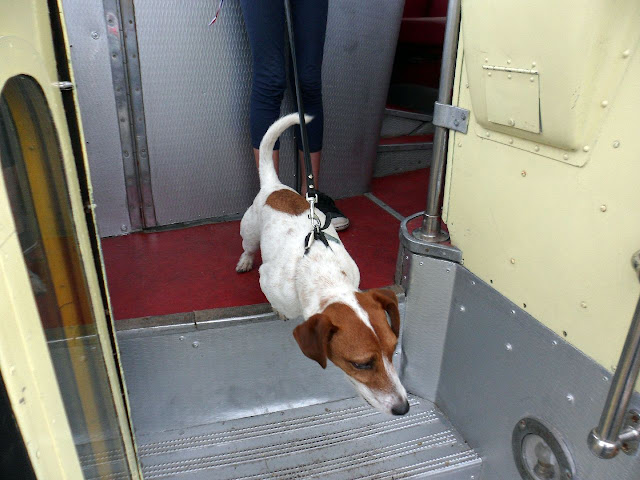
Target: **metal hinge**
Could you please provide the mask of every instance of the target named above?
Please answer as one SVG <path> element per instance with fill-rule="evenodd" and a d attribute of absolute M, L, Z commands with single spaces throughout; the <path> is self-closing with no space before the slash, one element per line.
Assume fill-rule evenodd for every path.
<path fill-rule="evenodd" d="M 453 130 L 466 134 L 468 130 L 468 125 L 470 112 L 469 110 L 451 105 L 443 104 L 435 101 L 433 119 L 432 123 L 436 126 L 438 126 Z"/>
<path fill-rule="evenodd" d="M 73 83 L 69 81 L 60 81 L 56 82 L 51 83 L 53 86 L 58 88 L 61 90 L 72 90 L 74 87 Z"/>

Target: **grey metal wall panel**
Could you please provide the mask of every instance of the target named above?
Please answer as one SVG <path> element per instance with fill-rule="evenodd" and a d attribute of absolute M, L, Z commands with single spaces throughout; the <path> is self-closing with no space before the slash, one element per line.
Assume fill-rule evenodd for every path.
<path fill-rule="evenodd" d="M 410 391 L 432 401 L 435 401 L 440 372 L 456 270 L 450 262 L 408 253 L 410 263 L 409 276 L 409 287 L 406 297 L 406 311 L 403 329 L 403 350 L 402 373 L 405 387 Z"/>
<path fill-rule="evenodd" d="M 137 433 L 142 434 L 189 427 L 346 398 L 357 394 L 341 370 L 329 362 L 326 371 L 302 354 L 292 335 L 296 321 L 283 321 L 271 315 L 253 322 L 199 329 L 195 325 L 159 328 L 164 332 L 151 336 L 148 329 L 143 329 L 140 336 L 136 331 L 120 331 L 118 335 L 121 359 L 126 378 L 134 426 Z"/>
<path fill-rule="evenodd" d="M 114 236 L 129 232 L 131 228 L 127 204 L 121 148 L 106 32 L 106 26 L 102 0 L 62 0 L 63 7 L 68 35 L 71 46 L 71 58 L 89 161 L 99 232 L 101 236 Z"/>
<path fill-rule="evenodd" d="M 628 480 L 637 479 L 640 468 L 640 456 L 630 457 L 621 453 L 613 460 L 602 460 L 595 457 L 587 448 L 587 434 L 597 425 L 613 375 L 465 269 L 458 266 L 440 379 L 436 401 L 469 443 L 483 458 L 483 478 L 511 480 L 519 477 L 511 452 L 512 431 L 519 420 L 526 416 L 533 416 L 560 433 L 573 457 L 576 467 L 575 479 L 607 479 Z M 640 409 L 640 397 L 637 393 L 632 400 L 632 406 Z M 412 282 L 410 287 L 414 292 L 421 287 Z"/>
<path fill-rule="evenodd" d="M 219 20 L 211 27 L 207 26 L 215 7 L 210 0 L 197 0 L 186 3 L 168 1 L 136 0 L 135 7 L 153 193 L 158 224 L 167 224 L 240 213 L 250 204 L 259 187 L 249 140 L 249 100 L 251 72 L 251 56 L 239 1 L 226 1 Z M 325 110 L 325 137 L 320 186 L 335 197 L 365 193 L 371 178 L 402 9 L 402 2 L 334 0 L 330 2 L 323 72 L 323 90 Z M 283 142 L 281 176 L 284 182 L 293 186 L 294 179 L 293 146 L 289 132 Z M 292 111 L 292 101 L 283 105 L 283 112 Z"/>
<path fill-rule="evenodd" d="M 166 0 L 135 0 L 135 8 L 152 186 L 157 220 L 160 225 L 242 213 L 250 204 L 258 190 L 258 179 L 249 136 L 249 99 L 251 80 L 251 54 L 239 1 L 227 1 L 218 20 L 212 27 L 208 26 L 217 5 L 210 0 L 195 0 L 184 3 Z M 281 145 L 282 155 L 281 177 L 288 185 L 294 181 L 292 132 L 288 132 Z"/>
<path fill-rule="evenodd" d="M 376 158 L 378 139 L 382 123 L 404 2 L 383 0 L 330 0 L 323 68 L 323 96 L 325 115 L 323 158 L 320 171 L 320 187 L 332 196 L 341 197 L 361 194 L 368 190 Z"/>

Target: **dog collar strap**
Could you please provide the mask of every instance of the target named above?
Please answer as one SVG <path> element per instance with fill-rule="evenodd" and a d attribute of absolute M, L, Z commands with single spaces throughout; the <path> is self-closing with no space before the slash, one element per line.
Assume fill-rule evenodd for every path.
<path fill-rule="evenodd" d="M 304 242 L 305 255 L 308 253 L 311 246 L 315 240 L 320 240 L 327 248 L 331 249 L 329 244 L 329 240 L 339 243 L 339 240 L 328 234 L 324 232 L 331 224 L 331 215 L 330 213 L 326 215 L 324 226 L 320 227 L 319 218 L 316 215 L 314 220 L 318 220 L 317 221 L 312 229 L 307 235 Z"/>

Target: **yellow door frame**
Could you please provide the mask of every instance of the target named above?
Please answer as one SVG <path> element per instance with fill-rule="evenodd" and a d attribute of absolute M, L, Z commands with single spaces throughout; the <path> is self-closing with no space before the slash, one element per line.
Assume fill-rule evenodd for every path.
<path fill-rule="evenodd" d="M 0 369 L 15 416 L 36 474 L 40 478 L 83 478 L 66 415 L 21 251 L 4 181 L 0 175 L 0 319 Z M 79 249 L 111 389 L 129 465 L 133 478 L 142 478 L 136 458 L 135 447 L 126 403 L 126 395 L 122 390 L 124 380 L 112 353 L 113 349 L 110 336 L 114 326 L 108 322 L 100 287 L 102 272 L 96 272 L 90 235 L 96 232 L 95 224 L 87 225 L 72 147 L 60 89 L 47 1 L 11 2 L 0 7 L 0 90 L 9 79 L 18 75 L 26 75 L 33 78 L 43 90 L 58 136 Z M 89 172 L 82 131 L 80 130 L 84 168 Z M 77 118 L 80 118 L 74 91 Z M 92 203 L 92 191 L 89 183 L 89 195 Z"/>

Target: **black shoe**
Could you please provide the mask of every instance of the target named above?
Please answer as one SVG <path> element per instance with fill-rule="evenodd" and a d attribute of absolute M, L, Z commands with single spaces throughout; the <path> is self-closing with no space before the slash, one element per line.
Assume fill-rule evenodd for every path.
<path fill-rule="evenodd" d="M 347 229 L 350 224 L 349 220 L 336 206 L 332 198 L 325 194 L 317 191 L 318 201 L 316 207 L 326 215 L 331 215 L 331 223 L 334 227 L 336 231 L 341 231 Z"/>

